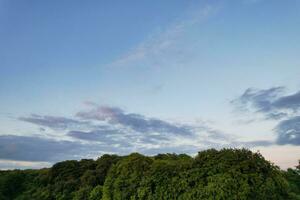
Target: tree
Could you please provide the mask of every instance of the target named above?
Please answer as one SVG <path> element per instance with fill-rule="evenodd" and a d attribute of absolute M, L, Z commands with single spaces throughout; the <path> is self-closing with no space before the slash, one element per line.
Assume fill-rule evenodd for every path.
<path fill-rule="evenodd" d="M 105 181 L 103 192 L 103 200 L 114 200 L 133 199 L 137 198 L 136 190 L 138 189 L 140 181 L 141 181 L 149 169 L 151 164 L 153 160 L 149 158 L 137 153 L 133 153 L 119 161 L 117 164 L 112 166 Z"/>
<path fill-rule="evenodd" d="M 103 191 L 103 186 L 99 185 L 95 187 L 94 187 L 92 191 L 91 191 L 89 196 L 89 200 L 100 200 L 102 199 Z"/>
<path fill-rule="evenodd" d="M 263 200 L 272 199 L 285 200 L 300 199 L 300 161 L 296 168 L 283 171 L 263 158 L 261 154 L 252 152 L 246 149 L 224 149 L 220 150 L 210 149 L 199 153 L 194 158 L 184 154 L 159 154 L 152 157 L 134 153 L 127 156 L 104 155 L 96 160 L 86 159 L 78 161 L 66 161 L 55 164 L 52 168 L 36 170 L 22 170 L 0 171 L 0 200 L 83 200 L 157 200 L 200 200 L 204 199 L 225 200 L 229 199 L 244 200 L 252 199 Z"/>

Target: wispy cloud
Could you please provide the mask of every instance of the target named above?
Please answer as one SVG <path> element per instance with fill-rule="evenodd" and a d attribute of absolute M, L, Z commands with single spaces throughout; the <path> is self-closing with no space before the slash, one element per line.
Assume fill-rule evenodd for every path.
<path fill-rule="evenodd" d="M 188 16 L 177 20 L 170 25 L 166 28 L 151 35 L 146 39 L 128 52 L 109 64 L 109 66 L 115 66 L 122 67 L 127 66 L 131 67 L 152 66 L 162 66 L 162 65 L 170 62 L 174 63 L 182 61 L 186 55 L 186 53 L 181 42 L 182 42 L 184 35 L 190 28 L 199 24 L 204 21 L 218 10 L 218 6 L 211 4 L 204 4 L 190 12 L 191 14 Z"/>
<path fill-rule="evenodd" d="M 50 116 L 43 116 L 35 114 L 32 114 L 32 115 L 25 117 L 20 117 L 19 120 L 46 127 L 56 130 L 64 130 L 73 127 L 73 128 L 80 127 L 87 124 L 86 122 L 83 122 L 76 120 L 64 117 Z"/>

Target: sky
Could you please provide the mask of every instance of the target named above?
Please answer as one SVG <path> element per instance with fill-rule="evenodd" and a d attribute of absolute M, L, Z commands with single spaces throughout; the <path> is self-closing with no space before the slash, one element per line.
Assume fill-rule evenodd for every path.
<path fill-rule="evenodd" d="M 300 2 L 296 0 L 196 0 L 183 1 L 179 0 L 151 1 L 141 0 L 119 1 L 104 1 L 92 0 L 85 2 L 77 0 L 72 1 L 64 0 L 43 1 L 35 0 L 22 1 L 12 0 L 0 0 L 0 169 L 31 168 L 49 167 L 56 162 L 69 159 L 96 158 L 106 153 L 125 155 L 136 151 L 150 156 L 159 153 L 184 153 L 195 155 L 199 151 L 211 148 L 247 148 L 260 153 L 268 160 L 284 169 L 295 166 L 300 158 Z"/>

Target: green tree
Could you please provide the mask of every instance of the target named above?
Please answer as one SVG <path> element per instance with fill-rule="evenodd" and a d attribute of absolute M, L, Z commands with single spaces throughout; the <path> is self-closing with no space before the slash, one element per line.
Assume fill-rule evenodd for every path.
<path fill-rule="evenodd" d="M 110 200 L 137 199 L 136 189 L 138 189 L 140 181 L 141 181 L 149 169 L 151 164 L 153 160 L 150 158 L 137 153 L 133 153 L 119 161 L 116 165 L 113 165 L 105 181 L 103 192 L 103 200 Z"/>
<path fill-rule="evenodd" d="M 92 191 L 91 191 L 89 196 L 89 200 L 100 200 L 102 199 L 103 191 L 103 186 L 99 185 L 95 187 L 94 187 Z"/>
<path fill-rule="evenodd" d="M 139 200 L 200 200 L 204 199 L 221 200 L 250 200 L 254 199 L 259 200 L 275 199 L 280 200 L 295 200 L 300 199 L 300 163 L 293 169 L 283 171 L 264 159 L 260 153 L 254 153 L 246 149 L 224 149 L 220 150 L 210 149 L 199 153 L 193 158 L 184 154 L 161 154 L 151 157 L 135 153 L 128 156 L 104 155 L 96 160 L 86 159 L 78 161 L 67 161 L 56 163 L 52 168 L 36 170 L 16 170 L 0 171 L 0 200 L 73 200 Z"/>

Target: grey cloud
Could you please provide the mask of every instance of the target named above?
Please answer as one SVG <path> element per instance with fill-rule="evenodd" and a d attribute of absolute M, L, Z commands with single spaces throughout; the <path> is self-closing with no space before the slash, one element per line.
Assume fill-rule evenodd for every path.
<path fill-rule="evenodd" d="M 112 140 L 105 141 L 105 144 L 93 143 L 83 143 L 68 141 L 58 141 L 51 139 L 37 137 L 10 135 L 0 135 L 0 160 L 20 161 L 24 161 L 36 163 L 40 163 L 40 167 L 48 166 L 50 162 L 52 163 L 64 160 L 74 159 L 89 158 L 97 157 L 104 153 L 116 153 L 122 155 L 136 151 L 144 153 L 165 152 L 183 152 L 187 153 L 191 152 L 195 152 L 200 149 L 198 147 L 187 145 L 176 145 L 156 147 L 139 146 L 135 146 L 127 141 L 110 141 Z M 5 166 L 0 163 L 0 168 L 8 168 L 9 166 Z M 87 133 L 73 133 L 74 134 L 89 134 Z"/>
<path fill-rule="evenodd" d="M 285 144 L 300 145 L 300 116 L 296 116 L 296 117 L 291 118 L 280 122 L 275 129 L 278 135 L 277 139 L 277 143 L 280 144 Z"/>
<path fill-rule="evenodd" d="M 176 136 L 193 138 L 198 132 L 209 132 L 212 138 L 218 138 L 222 140 L 226 140 L 226 136 L 221 132 L 202 125 L 197 126 L 184 124 L 179 124 L 155 118 L 149 118 L 139 114 L 133 113 L 127 113 L 118 107 L 100 106 L 92 102 L 88 102 L 86 105 L 91 106 L 90 110 L 78 112 L 74 118 L 70 118 L 55 116 L 49 116 L 33 115 L 26 117 L 20 117 L 19 120 L 20 120 L 41 126 L 39 131 L 44 132 L 44 126 L 56 130 L 62 130 L 67 131 L 67 135 L 81 140 L 96 141 L 108 140 L 111 135 L 118 135 L 118 137 L 122 139 L 126 136 L 128 140 L 131 137 L 139 141 L 149 142 L 152 143 L 162 141 L 167 141 Z"/>
<path fill-rule="evenodd" d="M 283 95 L 284 87 L 274 87 L 269 89 L 263 90 L 259 90 L 248 88 L 241 96 L 234 100 L 230 102 L 241 110 L 248 110 L 264 114 L 267 119 L 281 119 L 288 116 L 291 113 L 295 113 L 300 110 L 300 92 L 288 95 Z"/>
<path fill-rule="evenodd" d="M 79 159 L 85 157 L 96 157 L 104 153 L 116 153 L 122 155 L 136 151 L 150 154 L 162 152 L 191 153 L 197 152 L 201 146 L 216 146 L 217 144 L 209 141 L 209 139 L 213 140 L 218 139 L 218 141 L 229 140 L 222 132 L 213 129 L 202 125 L 197 127 L 184 124 L 177 124 L 159 119 L 145 117 L 145 116 L 133 113 L 127 113 L 118 107 L 99 106 L 94 103 L 90 102 L 86 105 L 91 106 L 91 110 L 79 112 L 72 118 L 49 116 L 34 115 L 18 118 L 20 120 L 37 125 L 43 133 L 43 137 L 36 137 L 9 135 L 0 135 L 0 159 L 20 161 L 41 162 L 55 162 L 68 159 Z M 72 138 L 72 141 L 63 140 L 59 138 L 52 139 L 46 138 L 47 132 L 44 128 L 50 128 L 54 130 L 63 130 L 63 135 L 67 138 Z M 201 137 L 201 132 L 205 133 L 199 145 L 191 144 L 187 142 L 183 144 L 177 144 L 178 136 L 192 141 L 197 140 Z M 58 136 L 48 135 L 52 138 Z"/>
<path fill-rule="evenodd" d="M 122 109 L 114 107 L 100 106 L 99 106 L 95 104 L 91 104 L 91 102 L 90 101 L 90 106 L 94 109 L 92 109 L 89 111 L 82 111 L 77 113 L 76 116 L 83 119 L 92 120 L 97 120 L 101 121 L 108 120 L 111 122 L 113 122 L 117 121 L 119 115 L 122 115 L 123 111 Z"/>
<path fill-rule="evenodd" d="M 109 145 L 113 145 L 113 144 L 124 147 L 133 147 L 138 144 L 146 145 L 149 144 L 159 144 L 162 142 L 168 142 L 172 141 L 172 137 L 173 136 L 169 135 L 146 133 L 140 134 L 142 133 L 128 132 L 123 132 L 119 130 L 95 130 L 86 132 L 82 131 L 72 131 L 68 132 L 68 135 L 74 138 L 81 139 L 79 140 L 93 141 L 100 142 Z"/>
<path fill-rule="evenodd" d="M 0 135 L 0 159 L 20 160 L 27 161 L 56 161 L 66 159 L 75 159 L 75 155 L 81 151 L 83 147 L 80 143 L 71 142 L 67 141 L 58 141 L 50 139 L 43 138 L 37 137 L 19 136 L 13 135 Z"/>
<path fill-rule="evenodd" d="M 83 122 L 76 120 L 64 117 L 52 116 L 44 116 L 33 114 L 31 116 L 25 117 L 20 117 L 19 120 L 46 127 L 56 130 L 64 130 L 68 128 L 76 127 L 84 125 L 86 125 L 86 122 Z"/>
<path fill-rule="evenodd" d="M 180 145 L 176 146 L 166 146 L 158 148 L 141 149 L 141 153 L 148 155 L 154 155 L 162 153 L 174 153 L 181 154 L 179 153 L 188 154 L 194 154 L 204 149 L 198 146 L 192 145 Z"/>
<path fill-rule="evenodd" d="M 107 138 L 113 135 L 118 135 L 121 133 L 117 130 L 94 130 L 92 131 L 87 131 L 89 132 L 81 131 L 72 131 L 68 132 L 68 135 L 72 137 L 84 140 L 95 141 L 100 141 L 104 142 L 106 139 L 104 138 Z"/>
<path fill-rule="evenodd" d="M 172 133 L 176 135 L 187 135 L 185 136 L 192 135 L 192 133 L 189 126 L 177 125 L 161 120 L 157 119 L 148 119 L 141 115 L 133 114 L 123 114 L 119 119 L 119 123 L 130 127 L 134 130 L 140 132 L 151 132 L 168 133 Z"/>
<path fill-rule="evenodd" d="M 245 143 L 237 141 L 231 136 L 201 123 L 197 125 L 178 124 L 155 118 L 151 118 L 135 113 L 128 113 L 117 107 L 99 106 L 92 102 L 87 103 L 91 110 L 78 112 L 73 118 L 35 115 L 19 118 L 20 120 L 38 125 L 44 133 L 43 135 L 47 137 L 47 131 L 43 131 L 45 127 L 55 130 L 64 130 L 63 135 L 73 139 L 70 141 L 37 137 L 30 137 L 10 135 L 0 136 L 0 159 L 20 160 L 31 161 L 41 161 L 54 162 L 67 159 L 79 159 L 83 157 L 94 157 L 98 156 L 102 153 L 115 153 L 123 155 L 135 151 L 148 154 L 152 154 L 165 152 L 186 153 L 195 153 L 201 149 L 213 147 L 218 148 L 229 146 L 261 146 L 272 145 L 267 141 L 256 141 Z M 252 92 L 248 92 L 245 96 L 251 96 Z M 185 138 L 181 143 L 180 138 Z M 52 135 L 51 137 L 57 137 Z"/>
<path fill-rule="evenodd" d="M 133 147 L 133 144 L 134 140 L 133 140 L 128 136 L 124 136 L 124 133 L 123 133 L 118 130 L 95 130 L 86 132 L 82 131 L 71 131 L 66 134 L 74 138 L 76 138 L 82 140 L 93 142 L 99 142 L 107 146 L 112 146 L 114 145 L 119 147 L 117 148 L 128 148 Z"/>
<path fill-rule="evenodd" d="M 139 137 L 135 137 L 137 138 L 141 141 L 140 142 L 147 144 L 158 144 L 162 142 L 165 142 L 172 141 L 172 136 L 168 135 L 164 135 L 158 134 L 160 135 L 150 135 Z"/>
<path fill-rule="evenodd" d="M 282 119 L 286 117 L 288 117 L 288 113 L 280 112 L 275 112 L 273 113 L 269 113 L 266 115 L 266 119 L 271 119 L 278 120 Z"/>
<path fill-rule="evenodd" d="M 298 111 L 300 107 L 300 91 L 296 93 L 291 95 L 283 96 L 280 98 L 278 98 L 274 103 L 273 101 L 273 106 L 276 108 L 285 109 L 289 109 L 295 112 L 296 111 Z"/>
<path fill-rule="evenodd" d="M 257 112 L 267 112 L 271 110 L 272 106 L 272 102 L 282 93 L 283 89 L 282 87 L 274 87 L 269 89 L 263 90 L 257 90 L 252 88 L 248 88 L 241 96 L 230 102 L 237 106 L 241 109 L 251 107 L 255 108 Z"/>
<path fill-rule="evenodd" d="M 158 119 L 150 118 L 146 118 L 145 116 L 133 113 L 125 113 L 122 109 L 114 107 L 102 106 L 94 106 L 90 111 L 78 112 L 76 116 L 86 120 L 92 120 L 107 121 L 112 124 L 119 124 L 132 129 L 135 131 L 145 133 L 153 132 L 164 133 L 172 133 L 176 135 L 184 135 L 188 136 L 193 134 L 190 126 L 178 125 Z"/>
<path fill-rule="evenodd" d="M 149 147 L 154 145 L 159 146 L 166 144 L 172 143 L 178 136 L 191 139 L 196 139 L 199 137 L 199 133 L 204 132 L 208 133 L 209 135 L 203 133 L 203 138 L 210 137 L 212 139 L 227 140 L 224 134 L 220 132 L 205 126 L 197 126 L 199 127 L 183 124 L 178 124 L 154 118 L 148 118 L 142 115 L 134 113 L 125 113 L 122 109 L 115 107 L 99 106 L 92 102 L 89 102 L 85 105 L 91 106 L 91 110 L 78 112 L 73 119 L 71 118 L 50 116 L 32 115 L 28 117 L 19 118 L 20 120 L 41 126 L 40 130 L 46 135 L 48 133 L 43 131 L 45 126 L 54 130 L 63 130 L 67 132 L 63 133 L 79 142 L 98 143 L 111 149 L 112 147 L 127 148 Z"/>
<path fill-rule="evenodd" d="M 128 153 L 132 151 L 132 147 L 124 143 L 121 145 L 116 142 L 114 143 L 108 142 L 104 144 L 94 143 L 83 143 L 71 141 L 61 140 L 59 141 L 51 139 L 38 137 L 28 136 L 6 135 L 0 135 L 0 159 L 9 160 L 21 161 L 40 162 L 49 162 L 51 163 L 64 160 L 87 158 L 97 157 L 104 153 L 108 152 L 113 153 L 124 154 Z"/>
<path fill-rule="evenodd" d="M 268 119 L 273 119 L 280 120 L 277 125 L 274 129 L 276 136 L 276 140 L 273 144 L 283 145 L 287 144 L 296 145 L 300 145 L 300 116 L 298 116 L 300 109 L 300 91 L 289 95 L 283 95 L 284 87 L 274 87 L 269 89 L 263 90 L 257 90 L 249 88 L 240 97 L 230 102 L 241 110 L 247 109 L 256 112 L 261 113 Z M 269 142 L 265 143 L 264 144 L 263 140 L 261 145 L 267 146 Z M 251 145 L 257 145 L 255 141 Z"/>

